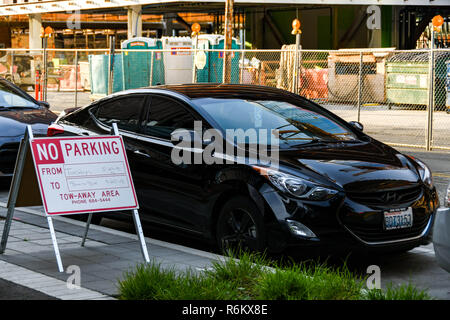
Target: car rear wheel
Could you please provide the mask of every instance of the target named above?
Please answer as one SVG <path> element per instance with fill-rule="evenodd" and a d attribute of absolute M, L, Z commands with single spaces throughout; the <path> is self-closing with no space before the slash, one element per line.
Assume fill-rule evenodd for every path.
<path fill-rule="evenodd" d="M 223 207 L 218 218 L 216 229 L 216 236 L 219 247 L 222 253 L 229 255 L 233 255 L 242 251 L 247 252 L 262 252 L 265 248 L 265 232 L 263 216 L 255 204 L 248 198 L 239 196 L 229 200 Z"/>

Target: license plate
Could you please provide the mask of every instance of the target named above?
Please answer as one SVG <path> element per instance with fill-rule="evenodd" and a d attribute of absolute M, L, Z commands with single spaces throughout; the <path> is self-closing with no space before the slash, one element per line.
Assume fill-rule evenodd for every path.
<path fill-rule="evenodd" d="M 384 224 L 385 230 L 392 230 L 396 229 L 409 228 L 413 226 L 413 215 L 412 208 L 408 208 L 406 209 L 394 209 L 384 212 Z"/>

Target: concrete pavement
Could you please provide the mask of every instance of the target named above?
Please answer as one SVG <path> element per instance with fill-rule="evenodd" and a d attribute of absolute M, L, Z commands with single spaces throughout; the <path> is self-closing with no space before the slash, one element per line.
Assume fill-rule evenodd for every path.
<path fill-rule="evenodd" d="M 17 208 L 15 214 L 6 251 L 0 258 L 0 278 L 41 292 L 59 299 L 80 299 L 85 300 L 110 299 L 118 294 L 117 284 L 124 274 L 137 264 L 144 262 L 136 235 L 126 233 L 95 225 L 91 225 L 85 247 L 80 246 L 85 223 L 62 217 L 54 217 L 54 224 L 63 264 L 66 272 L 62 273 L 58 272 L 55 256 L 46 220 L 41 208 Z M 174 268 L 179 271 L 193 270 L 200 271 L 211 266 L 212 261 L 222 259 L 218 255 L 160 241 L 146 238 L 150 259 L 167 268 Z M 68 266 L 80 267 L 80 289 L 69 289 L 66 282 L 73 283 L 71 276 L 74 272 L 68 272 Z M 0 217 L 6 217 L 5 203 L 0 203 Z M 4 219 L 0 223 L 0 230 L 3 230 Z"/>

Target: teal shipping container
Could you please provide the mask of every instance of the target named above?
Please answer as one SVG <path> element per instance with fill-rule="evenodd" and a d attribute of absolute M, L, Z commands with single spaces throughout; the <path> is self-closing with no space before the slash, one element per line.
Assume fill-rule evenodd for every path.
<path fill-rule="evenodd" d="M 140 52 L 133 50 L 153 50 L 162 49 L 162 45 L 161 40 L 141 37 L 137 37 L 125 41 L 122 43 L 123 67 L 123 80 L 125 89 L 132 89 L 150 86 L 153 85 L 164 84 L 164 65 L 162 52 L 152 52 L 148 51 Z M 127 51 L 127 49 L 132 50 L 134 51 Z"/>
<path fill-rule="evenodd" d="M 110 56 L 105 54 L 101 55 L 89 55 L 89 70 L 91 85 L 91 95 L 100 95 L 100 96 L 108 94 L 108 71 L 110 64 L 109 60 Z M 112 60 L 114 60 L 113 64 L 114 68 L 113 84 L 112 91 L 116 92 L 124 90 L 123 79 L 123 63 L 121 54 L 116 54 Z"/>
<path fill-rule="evenodd" d="M 197 82 L 202 83 L 222 83 L 223 77 L 223 64 L 224 52 L 216 51 L 204 51 L 206 50 L 223 49 L 225 37 L 222 35 L 214 35 L 202 34 L 198 36 L 198 51 L 202 51 L 206 56 L 206 65 L 201 69 L 197 69 Z M 231 79 L 230 83 L 239 83 L 239 68 L 240 52 L 232 52 L 231 71 Z M 236 50 L 241 49 L 240 44 L 236 38 L 232 38 L 232 49 Z"/>

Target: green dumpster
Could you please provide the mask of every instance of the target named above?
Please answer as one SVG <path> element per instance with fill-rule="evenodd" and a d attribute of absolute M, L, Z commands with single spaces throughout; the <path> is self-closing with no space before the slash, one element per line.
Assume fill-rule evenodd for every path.
<path fill-rule="evenodd" d="M 122 43 L 123 55 L 123 80 L 125 89 L 132 89 L 154 85 L 164 84 L 164 68 L 162 52 L 148 52 L 150 51 L 139 52 L 134 50 L 141 50 L 162 49 L 162 45 L 161 40 L 141 37 L 137 37 L 125 41 Z M 127 49 L 133 50 L 134 51 L 127 51 Z"/>
<path fill-rule="evenodd" d="M 386 65 L 386 101 L 391 104 L 408 105 L 428 105 L 429 97 L 428 91 L 429 82 L 428 78 L 429 68 L 429 52 L 408 52 L 395 55 L 387 60 Z M 435 52 L 435 109 L 438 110 L 444 110 L 446 97 L 445 86 L 446 70 L 445 61 L 450 57 L 450 53 L 444 52 Z"/>
<path fill-rule="evenodd" d="M 206 63 L 203 69 L 197 69 L 197 82 L 202 83 L 221 83 L 223 79 L 223 52 L 217 51 L 206 51 L 213 49 L 224 49 L 224 35 L 213 35 L 201 34 L 198 39 L 198 51 L 203 51 L 206 56 Z M 239 67 L 240 53 L 235 51 L 236 52 L 232 52 L 231 71 L 231 79 L 230 83 L 239 83 Z M 232 38 L 232 49 L 238 50 L 241 47 L 236 38 Z"/>
<path fill-rule="evenodd" d="M 108 77 L 109 61 L 110 55 L 89 55 L 89 69 L 91 88 L 91 96 L 104 96 L 108 94 Z M 114 69 L 113 84 L 112 91 L 116 92 L 124 90 L 122 68 L 123 68 L 122 57 L 121 53 L 114 55 Z"/>

